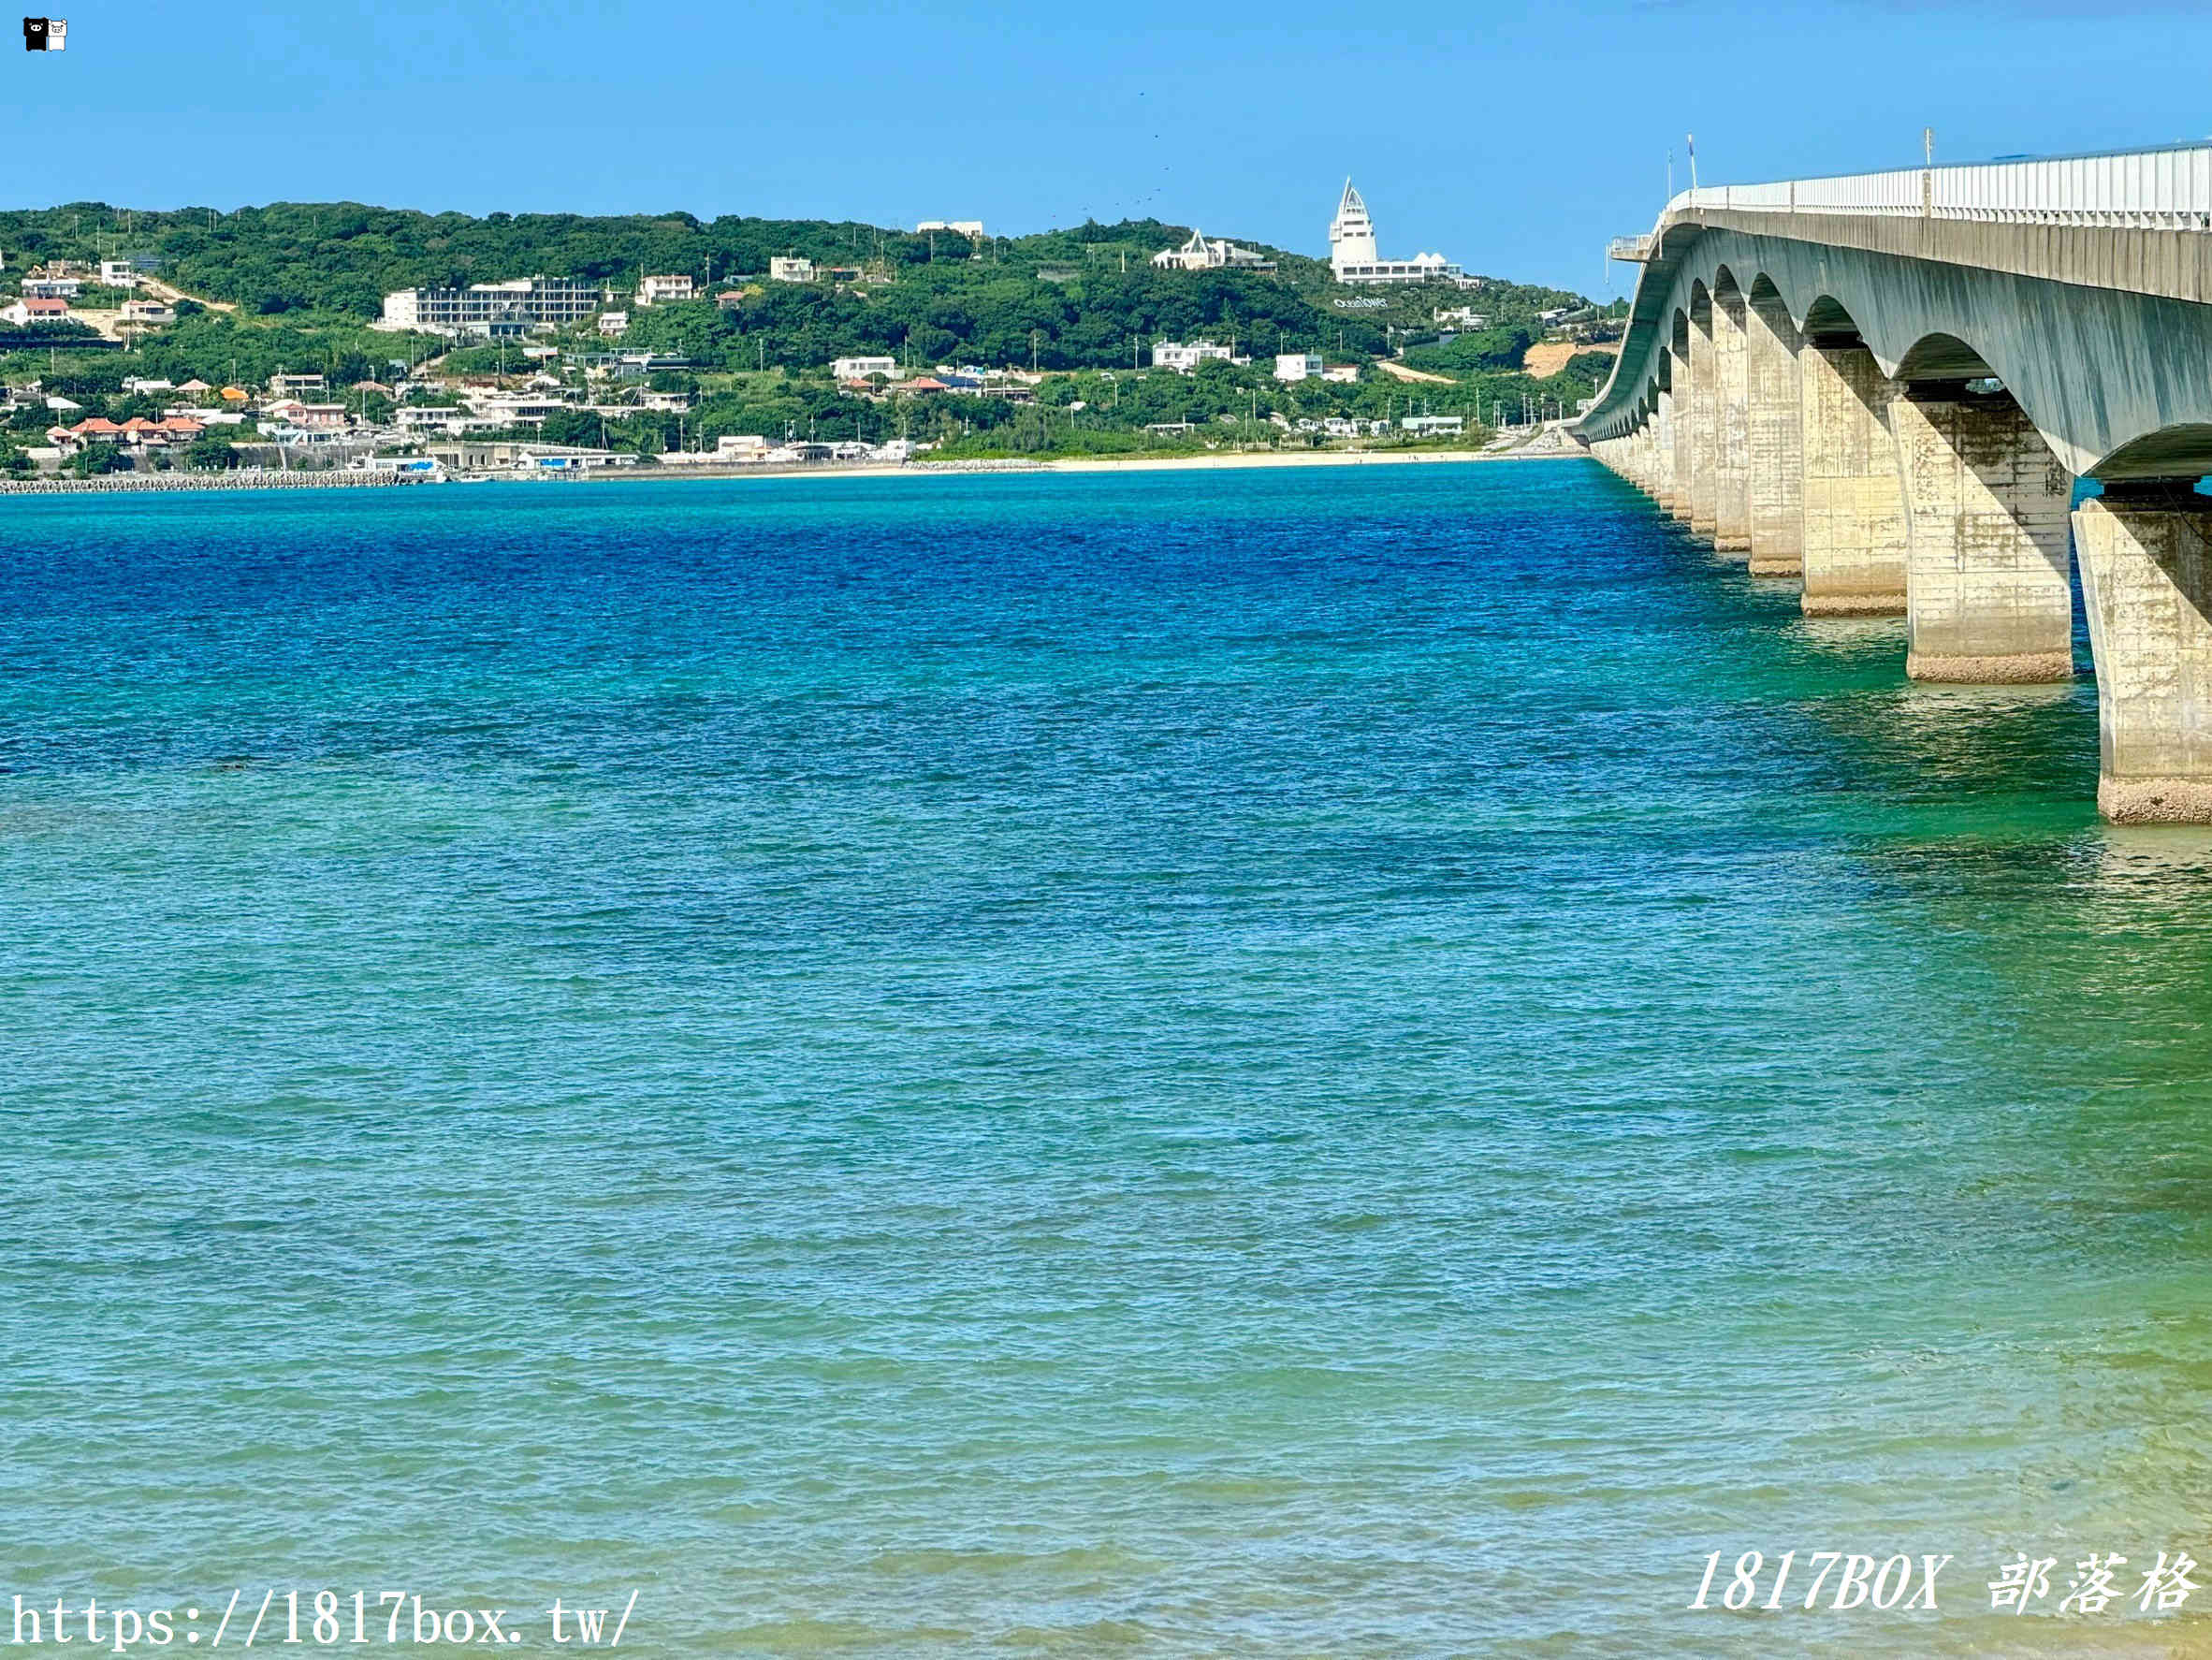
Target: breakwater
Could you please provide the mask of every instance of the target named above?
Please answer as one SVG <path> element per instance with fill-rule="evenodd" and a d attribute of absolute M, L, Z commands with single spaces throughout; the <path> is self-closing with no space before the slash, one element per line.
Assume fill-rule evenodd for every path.
<path fill-rule="evenodd" d="M 382 473 L 282 472 L 273 473 L 192 473 L 113 474 L 83 479 L 69 478 L 0 479 L 0 494 L 123 493 L 155 491 L 193 491 L 213 489 L 380 488 L 420 481 Z"/>

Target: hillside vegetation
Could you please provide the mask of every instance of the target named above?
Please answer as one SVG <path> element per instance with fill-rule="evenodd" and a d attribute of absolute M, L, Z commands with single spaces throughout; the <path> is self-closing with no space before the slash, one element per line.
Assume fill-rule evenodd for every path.
<path fill-rule="evenodd" d="M 132 374 L 257 384 L 278 370 L 320 371 L 343 386 L 448 352 L 449 342 L 370 329 L 389 290 L 546 275 L 589 279 L 625 296 L 643 273 L 688 273 L 701 284 L 701 300 L 633 309 L 621 347 L 689 358 L 686 386 L 703 400 L 691 436 L 769 426 L 844 437 L 883 428 L 885 415 L 829 385 L 825 367 L 835 356 L 881 353 L 917 369 L 953 362 L 1053 371 L 1129 371 L 1155 339 L 1215 339 L 1253 357 L 1254 367 L 1113 385 L 1066 386 L 1039 402 L 1086 405 L 1049 439 L 1042 415 L 968 400 L 960 411 L 906 411 L 900 424 L 919 437 L 997 431 L 1059 448 L 1084 422 L 1099 428 L 1282 414 L 1381 415 L 1407 410 L 1411 388 L 1392 384 L 1277 388 L 1264 371 L 1275 352 L 1312 351 L 1351 364 L 1402 350 L 1405 363 L 1452 379 L 1419 388 L 1425 410 L 1476 415 L 1539 398 L 1563 410 L 1595 387 L 1576 366 L 1539 386 L 1518 369 L 1543 309 L 1586 303 L 1568 292 L 1489 279 L 1478 288 L 1346 289 L 1320 260 L 1268 248 L 1274 272 L 1157 270 L 1149 258 L 1188 233 L 1151 219 L 980 240 L 843 223 L 736 217 L 431 214 L 351 203 L 276 204 L 222 214 L 202 208 L 153 212 L 88 203 L 0 213 L 1 287 L 36 261 L 141 254 L 158 260 L 163 280 L 190 295 L 236 307 L 227 313 L 183 305 L 178 323 L 124 354 L 95 357 L 58 336 L 0 357 L 0 375 L 96 394 Z M 841 277 L 807 284 L 767 283 L 764 274 L 775 255 L 803 255 Z M 1492 327 L 1438 345 L 1437 308 L 1472 303 Z M 650 451 L 678 425 L 642 415 L 609 435 Z M 482 347 L 454 354 L 447 366 L 482 371 L 520 362 Z M 742 295 L 725 308 L 710 299 L 718 289 Z"/>

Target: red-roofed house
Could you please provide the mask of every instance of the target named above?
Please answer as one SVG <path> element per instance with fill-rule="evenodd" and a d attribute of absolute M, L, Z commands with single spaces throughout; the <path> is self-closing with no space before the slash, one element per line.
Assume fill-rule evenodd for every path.
<path fill-rule="evenodd" d="M 36 322 L 66 321 L 70 315 L 67 301 L 60 299 L 31 298 L 20 300 L 0 310 L 0 318 L 20 327 Z"/>

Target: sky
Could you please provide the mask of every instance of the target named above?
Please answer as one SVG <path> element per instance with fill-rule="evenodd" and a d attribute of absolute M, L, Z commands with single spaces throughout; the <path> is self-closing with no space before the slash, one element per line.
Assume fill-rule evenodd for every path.
<path fill-rule="evenodd" d="M 1910 7 L 1893 0 L 1808 6 L 1607 0 L 1571 7 L 1284 0 L 1230 7 L 1158 0 L 1081 6 L 924 1 L 749 6 L 492 0 L 154 7 L 62 0 L 71 7 L 64 53 L 11 53 L 0 119 L 7 207 L 95 200 L 141 209 L 344 199 L 434 211 L 733 213 L 910 225 L 923 218 L 982 219 L 995 234 L 1142 215 L 1317 255 L 1346 175 L 1369 202 L 1386 258 L 1439 251 L 1473 271 L 1606 296 L 1628 291 L 1634 269 L 1605 263 L 1606 239 L 1648 227 L 1673 180 L 1686 186 L 1692 133 L 1702 182 L 1754 182 L 1916 164 L 1929 125 L 1939 161 L 2149 146 L 2212 136 L 2212 6 L 2036 0 Z"/>

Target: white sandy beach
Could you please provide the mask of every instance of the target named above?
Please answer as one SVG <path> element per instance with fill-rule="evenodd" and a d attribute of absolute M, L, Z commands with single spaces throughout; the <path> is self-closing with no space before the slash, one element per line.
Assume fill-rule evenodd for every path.
<path fill-rule="evenodd" d="M 1467 451 L 1365 452 L 1354 451 L 1221 453 L 1200 456 L 1093 457 L 1025 462 L 1010 460 L 833 464 L 783 468 L 750 466 L 604 470 L 583 474 L 585 482 L 600 483 L 644 480 L 817 479 L 905 476 L 961 477 L 1051 473 L 1458 463 L 1571 459 L 1587 456 L 1579 447 L 1570 450 L 1484 452 Z M 491 475 L 502 482 L 543 482 L 527 475 Z"/>

